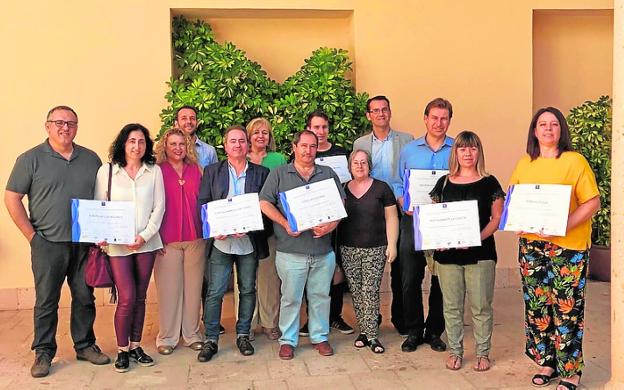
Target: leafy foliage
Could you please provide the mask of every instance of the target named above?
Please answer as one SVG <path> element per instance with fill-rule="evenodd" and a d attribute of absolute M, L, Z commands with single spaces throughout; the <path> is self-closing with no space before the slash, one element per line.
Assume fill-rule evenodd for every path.
<path fill-rule="evenodd" d="M 368 128 L 369 124 L 365 117 L 366 93 L 357 94 L 348 76 L 352 73 L 347 51 L 340 49 L 320 48 L 313 52 L 300 70 L 290 77 L 281 85 L 269 78 L 259 64 L 248 59 L 243 51 L 230 42 L 218 44 L 210 26 L 202 21 L 190 21 L 178 15 L 173 21 L 173 39 L 175 75 L 168 83 L 170 89 L 165 96 L 170 105 L 161 111 L 162 132 L 173 125 L 175 110 L 185 104 L 198 108 L 199 137 L 205 141 L 216 146 L 221 155 L 222 132 L 231 125 L 244 125 L 254 117 L 265 116 L 272 124 L 274 137 L 279 151 L 289 155 L 292 135 L 305 127 L 306 115 L 316 109 L 326 111 L 332 123 L 329 140 L 350 150 L 357 135 Z"/>
<path fill-rule="evenodd" d="M 601 208 L 594 217 L 592 226 L 593 230 L 592 241 L 596 244 L 610 246 L 611 226 L 610 216 L 611 206 L 611 146 L 612 142 L 611 99 L 607 96 L 602 96 L 596 101 L 587 101 L 581 105 L 571 109 L 567 119 L 570 130 L 573 147 L 587 159 L 596 177 L 600 194 Z"/>

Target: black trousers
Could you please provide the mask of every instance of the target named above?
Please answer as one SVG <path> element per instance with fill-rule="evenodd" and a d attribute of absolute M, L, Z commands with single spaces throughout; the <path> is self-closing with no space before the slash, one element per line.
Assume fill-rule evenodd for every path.
<path fill-rule="evenodd" d="M 404 214 L 400 223 L 400 242 L 399 246 L 401 275 L 403 298 L 403 313 L 406 328 L 410 336 L 420 336 L 434 334 L 440 336 L 444 331 L 444 323 L 442 294 L 437 276 L 431 276 L 431 286 L 429 298 L 429 307 L 428 314 L 425 321 L 422 294 L 422 284 L 425 274 L 426 260 L 423 252 L 414 250 L 413 217 Z"/>
<path fill-rule="evenodd" d="M 34 310 L 34 340 L 31 348 L 37 352 L 45 352 L 53 358 L 57 350 L 56 335 L 58 320 L 58 307 L 63 283 L 66 277 L 70 290 L 72 299 L 71 304 L 70 330 L 75 350 L 81 350 L 96 343 L 93 327 L 96 313 L 93 289 L 86 284 L 84 273 L 86 265 L 89 245 L 67 242 L 51 242 L 36 233 L 31 242 L 31 251 L 32 269 L 34 277 L 36 298 Z"/>

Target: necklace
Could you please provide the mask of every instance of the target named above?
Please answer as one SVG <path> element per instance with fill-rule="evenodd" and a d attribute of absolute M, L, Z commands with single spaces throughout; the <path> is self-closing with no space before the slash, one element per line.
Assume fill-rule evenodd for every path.
<path fill-rule="evenodd" d="M 185 180 L 180 178 L 179 180 L 178 178 L 178 182 L 180 186 L 183 186 L 185 184 Z"/>

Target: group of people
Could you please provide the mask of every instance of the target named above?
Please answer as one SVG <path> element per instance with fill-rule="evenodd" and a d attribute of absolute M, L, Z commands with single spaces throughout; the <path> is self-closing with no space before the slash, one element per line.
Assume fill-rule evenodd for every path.
<path fill-rule="evenodd" d="M 30 242 L 36 294 L 33 349 L 36 355 L 31 373 L 35 378 L 47 375 L 56 350 L 57 311 L 62 283 L 67 278 L 72 297 L 71 332 L 78 359 L 106 365 L 111 360 L 97 347 L 93 330 L 95 311 L 93 291 L 83 280 L 89 244 L 71 242 L 70 199 L 129 200 L 135 203 L 136 236 L 132 244 L 98 243 L 109 252 L 112 278 L 119 292 L 114 324 L 118 347 L 115 370 L 127 372 L 131 360 L 145 367 L 155 364 L 141 347 L 147 290 L 153 269 L 159 304 L 158 353 L 168 356 L 180 344 L 198 351 L 198 361 L 209 361 L 218 351 L 222 302 L 233 270 L 236 282 L 236 344 L 242 356 L 252 355 L 256 328 L 280 344 L 279 358 L 292 360 L 300 336 L 309 336 L 312 345 L 323 357 L 334 354 L 328 339 L 330 327 L 348 335 L 354 331 L 341 316 L 345 284 L 339 280 L 343 271 L 353 300 L 359 333 L 353 342 L 356 348 L 369 347 L 374 354 L 386 351 L 379 339 L 381 280 L 386 263 L 391 263 L 391 323 L 405 339 L 400 349 L 413 353 L 424 342 L 440 353 L 448 348 L 441 336 L 446 330 L 449 352 L 445 365 L 449 370 L 461 370 L 464 357 L 463 339 L 464 299 L 468 295 L 472 316 L 476 357 L 473 370 L 486 372 L 491 366 L 490 353 L 493 323 L 493 296 L 497 255 L 494 239 L 503 211 L 505 192 L 496 178 L 487 172 L 482 142 L 476 133 L 464 130 L 453 139 L 447 135 L 453 114 L 452 103 L 440 97 L 430 101 L 424 111 L 425 134 L 419 138 L 392 129 L 390 101 L 383 95 L 368 100 L 366 114 L 373 130 L 354 141 L 352 153 L 329 141 L 330 120 L 320 110 L 309 114 L 305 129 L 294 134 L 290 158 L 276 151 L 269 121 L 258 117 L 246 126 L 230 126 L 223 134 L 224 161 L 218 161 L 215 149 L 197 138 L 197 111 L 188 105 L 176 110 L 175 125 L 154 144 L 145 126 L 128 123 L 110 146 L 109 163 L 103 164 L 95 153 L 74 143 L 79 121 L 74 110 L 66 106 L 53 107 L 46 117 L 47 140 L 19 156 L 6 186 L 5 203 L 15 224 Z M 558 109 L 549 106 L 535 113 L 528 128 L 527 155 L 519 161 L 508 184 L 562 184 L 572 186 L 567 232 L 564 237 L 519 232 L 519 259 L 525 303 L 526 353 L 540 368 L 530 381 L 535 386 L 545 386 L 560 376 L 559 389 L 576 389 L 584 366 L 582 354 L 584 299 L 592 217 L 601 205 L 595 178 L 586 160 L 572 149 L 566 120 Z M 433 202 L 477 200 L 482 246 L 426 252 L 415 250 L 413 216 L 404 203 L 404 176 L 409 169 L 448 170 L 429 193 Z M 292 231 L 279 193 L 328 179 L 334 180 L 348 216 L 340 221 L 322 223 L 307 231 Z M 247 193 L 258 193 L 265 230 L 203 239 L 200 205 Z M 352 179 L 343 185 L 332 168 L 316 163 L 316 157 L 346 156 Z M 423 306 L 422 284 L 428 267 L 432 276 L 426 319 Z M 308 321 L 301 327 L 300 310 L 305 300 Z M 28 213 L 21 200 L 28 195 Z"/>

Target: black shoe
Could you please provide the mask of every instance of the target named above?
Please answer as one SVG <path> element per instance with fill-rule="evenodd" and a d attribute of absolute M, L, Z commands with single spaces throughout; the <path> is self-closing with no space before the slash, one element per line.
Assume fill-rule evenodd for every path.
<path fill-rule="evenodd" d="M 338 317 L 337 319 L 331 322 L 331 328 L 338 330 L 340 333 L 345 334 L 350 334 L 354 333 L 354 332 L 353 328 L 346 323 L 341 317 Z"/>
<path fill-rule="evenodd" d="M 446 345 L 441 339 L 438 335 L 432 334 L 430 335 L 425 335 L 425 342 L 430 345 L 432 350 L 439 352 L 443 352 L 445 351 L 447 347 Z"/>
<path fill-rule="evenodd" d="M 308 323 L 307 322 L 300 328 L 299 332 L 299 336 L 305 337 L 309 337 Z"/>
<path fill-rule="evenodd" d="M 249 336 L 244 335 L 244 336 L 237 337 L 236 344 L 241 354 L 245 356 L 249 356 L 254 354 L 254 349 L 250 341 Z"/>
<path fill-rule="evenodd" d="M 219 334 L 223 334 L 225 333 L 225 329 L 220 323 L 219 328 Z"/>
<path fill-rule="evenodd" d="M 423 344 L 424 341 L 422 337 L 415 336 L 411 335 L 408 335 L 407 339 L 403 342 L 401 346 L 401 350 L 404 352 L 412 352 L 416 350 L 419 345 Z"/>
<path fill-rule="evenodd" d="M 115 371 L 122 373 L 127 372 L 129 369 L 129 352 L 123 351 L 119 351 L 114 366 Z"/>
<path fill-rule="evenodd" d="M 130 350 L 128 354 L 130 359 L 131 359 L 141 366 L 146 367 L 155 365 L 153 360 L 150 356 L 145 353 L 141 347 L 137 347 L 137 348 Z"/>
<path fill-rule="evenodd" d="M 214 342 L 209 340 L 205 342 L 202 348 L 197 357 L 198 361 L 202 362 L 206 362 L 210 360 L 218 351 L 218 345 Z"/>
<path fill-rule="evenodd" d="M 44 352 L 37 352 L 34 363 L 31 367 L 31 373 L 32 377 L 37 378 L 44 377 L 48 375 L 50 370 L 51 364 L 51 360 L 52 360 L 51 356 Z"/>

